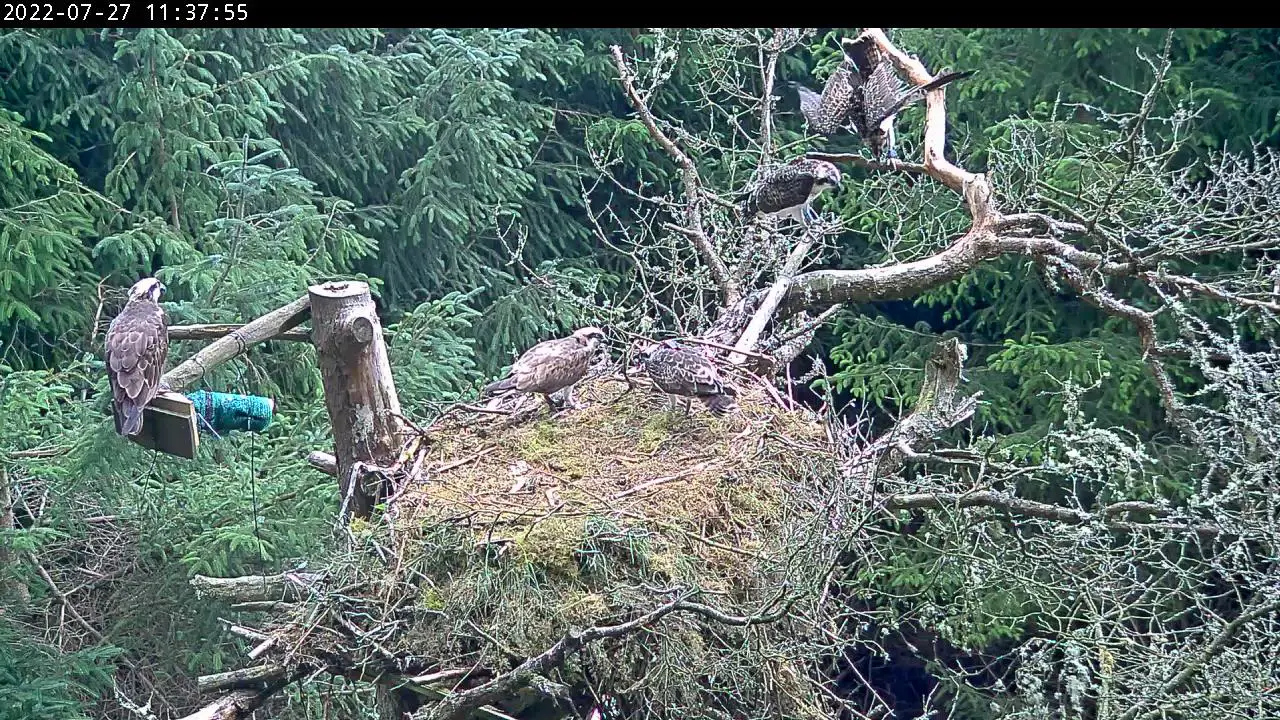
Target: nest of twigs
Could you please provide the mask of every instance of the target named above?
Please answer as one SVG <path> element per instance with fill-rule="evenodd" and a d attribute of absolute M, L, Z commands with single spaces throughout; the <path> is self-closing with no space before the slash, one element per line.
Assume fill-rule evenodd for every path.
<path fill-rule="evenodd" d="M 342 656 L 430 671 L 469 669 L 457 687 L 475 686 L 546 650 L 571 631 L 629 621 L 680 595 L 740 618 L 777 605 L 797 587 L 815 587 L 823 570 L 801 535 L 813 532 L 812 488 L 835 469 L 824 426 L 810 413 L 792 407 L 771 388 L 740 383 L 737 412 L 717 418 L 696 401 L 689 413 L 643 383 L 611 376 L 582 382 L 575 393 L 582 406 L 552 413 L 540 397 L 507 400 L 508 411 L 456 412 L 432 425 L 401 466 L 414 469 L 386 516 L 351 524 L 357 547 L 334 564 L 328 586 L 345 588 L 327 600 L 343 607 L 350 628 L 316 634 L 296 647 L 317 661 Z M 588 697 L 605 693 L 633 709 L 625 717 L 819 717 L 812 692 L 804 682 L 806 658 L 783 612 L 781 621 L 739 627 L 693 613 L 668 615 L 660 625 L 590 645 L 561 666 L 554 682 Z"/>

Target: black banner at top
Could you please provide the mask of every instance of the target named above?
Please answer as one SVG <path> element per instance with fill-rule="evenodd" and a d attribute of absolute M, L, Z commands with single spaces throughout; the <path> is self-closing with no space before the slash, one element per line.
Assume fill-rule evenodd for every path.
<path fill-rule="evenodd" d="M 157 2 L 130 0 L 0 0 L 0 28 L 130 28 L 153 27 L 236 27 L 275 26 L 283 3 L 271 3 L 276 8 L 267 14 L 274 17 L 264 17 L 265 2 Z"/>
<path fill-rule="evenodd" d="M 254 0 L 235 2 L 158 2 L 146 0 L 0 0 L 0 30 L 11 28 L 94 28 L 301 27 L 486 27 L 495 21 L 492 5 L 456 3 L 431 4 L 382 1 L 344 2 L 340 0 L 306 3 L 295 0 Z M 515 12 L 504 11 L 501 18 L 503 27 L 521 27 L 551 25 L 557 20 L 582 22 L 583 17 L 566 12 L 573 6 L 559 6 L 542 11 L 526 5 L 514 7 Z"/>

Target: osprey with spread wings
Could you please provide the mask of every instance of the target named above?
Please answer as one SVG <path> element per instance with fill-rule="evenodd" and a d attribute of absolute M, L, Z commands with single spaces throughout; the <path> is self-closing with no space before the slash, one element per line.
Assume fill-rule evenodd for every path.
<path fill-rule="evenodd" d="M 117 432 L 127 436 L 137 435 L 143 425 L 143 410 L 161 390 L 166 390 L 161 378 L 169 346 L 167 315 L 157 302 L 166 291 L 165 286 L 156 278 L 144 278 L 132 286 L 125 306 L 111 323 L 105 337 L 105 349 L 108 374 L 112 391 L 114 421 Z"/>
<path fill-rule="evenodd" d="M 801 113 L 805 120 L 808 131 L 825 137 L 833 135 L 848 123 L 848 118 L 853 100 L 853 90 L 848 77 L 856 70 L 854 66 L 846 55 L 837 68 L 827 79 L 820 94 L 796 81 L 786 83 L 798 93 Z"/>
<path fill-rule="evenodd" d="M 885 57 L 872 37 L 864 35 L 854 39 L 846 38 L 841 40 L 845 61 L 854 68 L 844 76 L 851 92 L 848 119 L 878 162 L 884 156 L 896 158 L 894 147 L 894 122 L 898 113 L 907 105 L 920 99 L 928 92 L 960 79 L 974 75 L 973 71 L 944 73 L 925 85 L 912 87 L 903 90 L 889 59 Z"/>
<path fill-rule="evenodd" d="M 497 393 L 511 390 L 542 394 L 550 406 L 555 409 L 550 396 L 557 391 L 574 385 L 585 377 L 604 337 L 603 331 L 595 327 L 583 327 L 568 337 L 549 340 L 536 344 L 524 353 L 512 366 L 506 377 L 485 387 L 481 393 L 481 397 L 488 397 Z M 570 388 L 568 402 L 570 406 L 576 407 Z"/>

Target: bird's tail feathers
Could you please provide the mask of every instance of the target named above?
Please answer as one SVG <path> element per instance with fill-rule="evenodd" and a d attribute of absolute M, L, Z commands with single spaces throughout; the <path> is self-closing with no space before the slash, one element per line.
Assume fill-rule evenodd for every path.
<path fill-rule="evenodd" d="M 941 87 L 957 80 L 963 79 L 973 75 L 975 71 L 965 71 L 961 72 L 949 72 L 941 75 L 923 86 L 912 87 L 903 93 L 894 104 L 873 123 L 872 127 L 879 125 L 884 119 L 896 115 L 905 106 L 922 98 L 930 91 Z"/>
<path fill-rule="evenodd" d="M 508 377 L 485 386 L 482 390 L 480 396 L 484 398 L 490 397 L 500 392 L 510 390 L 515 388 L 516 382 L 513 377 Z"/>
<path fill-rule="evenodd" d="M 919 88 L 921 92 L 927 92 L 958 80 L 967 78 L 975 74 L 975 71 L 959 71 L 957 72 L 950 72 L 944 73 L 928 83 Z"/>
<path fill-rule="evenodd" d="M 821 94 L 796 81 L 788 81 L 788 85 L 797 92 L 800 113 L 810 128 L 817 127 L 820 123 L 820 108 L 822 100 Z"/>
<path fill-rule="evenodd" d="M 135 405 L 122 406 L 115 406 L 114 416 L 117 433 L 126 436 L 134 436 L 140 432 L 143 422 L 143 408 Z"/>
<path fill-rule="evenodd" d="M 711 413 L 718 416 L 724 415 L 737 409 L 737 403 L 733 395 L 726 393 L 727 394 L 707 395 L 698 397 Z"/>

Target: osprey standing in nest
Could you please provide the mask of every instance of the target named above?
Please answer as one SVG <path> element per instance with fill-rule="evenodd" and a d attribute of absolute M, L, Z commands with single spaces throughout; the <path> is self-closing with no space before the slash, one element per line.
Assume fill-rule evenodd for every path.
<path fill-rule="evenodd" d="M 536 344 L 524 353 L 512 366 L 506 377 L 485 387 L 480 394 L 482 398 L 510 390 L 542 394 L 553 411 L 557 409 L 550 396 L 563 388 L 570 387 L 567 400 L 570 407 L 581 407 L 574 402 L 571 387 L 585 376 L 604 337 L 604 332 L 596 327 L 583 327 L 568 337 L 549 340 Z"/>
<path fill-rule="evenodd" d="M 685 415 L 689 414 L 692 398 L 698 398 L 715 416 L 723 415 L 735 409 L 737 390 L 722 382 L 715 364 L 702 352 L 673 340 L 666 340 L 646 347 L 642 353 L 644 369 L 657 388 L 669 395 L 685 396 Z"/>
<path fill-rule="evenodd" d="M 841 173 L 835 165 L 828 161 L 799 157 L 786 164 L 763 169 L 757 182 L 740 205 L 741 213 L 748 219 L 759 213 L 776 216 L 790 217 L 806 225 L 815 220 L 818 216 L 809 203 L 823 191 L 835 188 L 841 183 Z"/>
<path fill-rule="evenodd" d="M 894 147 L 894 123 L 897 113 L 910 103 L 919 100 L 928 92 L 954 81 L 974 75 L 973 71 L 944 73 L 923 86 L 912 87 L 903 91 L 891 63 L 871 37 L 864 35 L 855 39 L 843 38 L 841 42 L 846 61 L 853 65 L 853 71 L 845 75 L 851 94 L 849 115 L 853 126 L 878 162 L 885 156 L 896 159 Z"/>
<path fill-rule="evenodd" d="M 126 305 L 111 323 L 105 337 L 107 369 L 113 396 L 113 414 L 117 432 L 126 436 L 136 435 L 142 429 L 144 408 L 160 391 L 169 389 L 160 379 L 167 356 L 169 344 L 167 315 L 157 302 L 167 288 L 156 278 L 144 278 L 131 287 Z"/>

